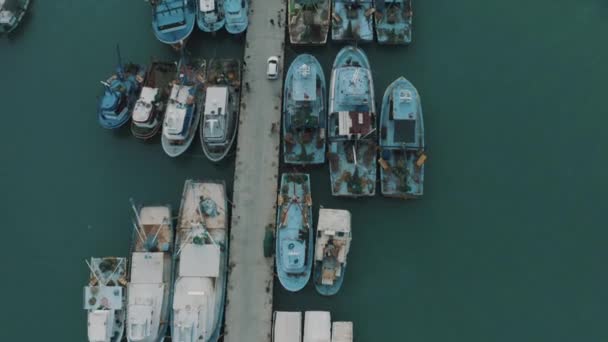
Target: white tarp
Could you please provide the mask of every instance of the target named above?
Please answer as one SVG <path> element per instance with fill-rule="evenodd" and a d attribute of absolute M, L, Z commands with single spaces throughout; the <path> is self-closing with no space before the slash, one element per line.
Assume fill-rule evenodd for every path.
<path fill-rule="evenodd" d="M 163 253 L 161 252 L 152 253 L 140 252 L 132 253 L 131 283 L 163 283 Z"/>
<path fill-rule="evenodd" d="M 301 312 L 281 312 L 277 311 L 274 315 L 274 319 L 273 342 L 301 342 L 302 338 L 302 316 Z"/>
<path fill-rule="evenodd" d="M 187 244 L 180 253 L 179 277 L 218 277 L 220 269 L 220 248 L 215 245 L 203 245 Z"/>
<path fill-rule="evenodd" d="M 332 326 L 332 338 L 331 342 L 353 342 L 353 322 L 334 322 Z"/>
<path fill-rule="evenodd" d="M 330 313 L 326 311 L 308 311 L 305 313 L 304 336 L 304 342 L 331 342 L 331 320 Z"/>
<path fill-rule="evenodd" d="M 348 210 L 334 209 L 328 209 L 322 208 L 319 212 L 318 230 L 331 231 L 351 232 L 351 215 Z"/>

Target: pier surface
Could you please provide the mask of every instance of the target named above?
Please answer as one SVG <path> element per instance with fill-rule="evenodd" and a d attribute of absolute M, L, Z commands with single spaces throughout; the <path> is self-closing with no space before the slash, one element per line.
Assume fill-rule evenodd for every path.
<path fill-rule="evenodd" d="M 263 241 L 267 227 L 274 224 L 279 155 L 283 58 L 285 5 L 284 0 L 250 1 L 249 26 L 246 35 L 243 80 L 235 173 L 231 232 L 230 233 L 230 268 L 228 282 L 225 335 L 224 342 L 269 342 L 271 337 L 273 281 L 273 259 L 264 257 L 263 252 Z M 273 55 L 279 57 L 279 79 L 269 81 L 266 76 L 267 58 Z"/>

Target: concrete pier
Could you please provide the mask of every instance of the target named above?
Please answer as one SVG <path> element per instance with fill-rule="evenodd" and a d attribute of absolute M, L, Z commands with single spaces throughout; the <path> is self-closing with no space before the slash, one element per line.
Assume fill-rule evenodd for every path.
<path fill-rule="evenodd" d="M 267 227 L 274 224 L 279 160 L 280 127 L 283 62 L 283 46 L 285 39 L 285 17 L 286 5 L 283 0 L 252 0 L 250 4 L 249 25 L 246 35 L 242 94 L 234 184 L 232 219 L 230 238 L 230 256 L 224 342 L 270 342 L 271 336 L 273 280 L 274 259 L 263 256 L 263 241 Z M 269 81 L 266 76 L 267 58 L 273 55 L 279 56 L 279 79 Z"/>

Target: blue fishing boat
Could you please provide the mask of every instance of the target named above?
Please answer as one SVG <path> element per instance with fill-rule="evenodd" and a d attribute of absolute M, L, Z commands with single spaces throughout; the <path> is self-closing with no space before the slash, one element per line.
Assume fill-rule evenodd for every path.
<path fill-rule="evenodd" d="M 340 50 L 333 64 L 329 100 L 329 124 L 328 135 L 329 139 L 328 156 L 329 163 L 332 195 L 352 197 L 371 196 L 375 195 L 376 173 L 376 116 L 373 83 L 369 61 L 362 50 L 351 46 L 347 46 Z"/>
<path fill-rule="evenodd" d="M 404 198 L 416 198 L 423 195 L 424 165 L 426 158 L 424 151 L 424 125 L 420 97 L 415 87 L 404 77 L 400 77 L 390 85 L 384 93 L 380 123 L 381 127 L 379 141 L 381 158 L 379 159 L 381 183 L 381 193 L 386 196 Z"/>
<path fill-rule="evenodd" d="M 224 181 L 204 181 L 186 180 L 184 187 L 178 219 L 176 243 L 176 278 L 174 292 L 172 318 L 172 341 L 183 341 L 216 342 L 220 337 L 224 313 L 228 264 L 228 206 Z"/>
<path fill-rule="evenodd" d="M 326 43 L 330 25 L 330 0 L 288 0 L 288 29 L 291 44 L 303 44 L 318 45 Z"/>
<path fill-rule="evenodd" d="M 226 30 L 230 33 L 234 34 L 238 34 L 243 32 L 247 29 L 248 25 L 248 20 L 249 0 L 224 0 L 225 26 Z"/>
<path fill-rule="evenodd" d="M 326 132 L 325 78 L 322 67 L 314 56 L 307 54 L 301 54 L 290 64 L 285 81 L 283 101 L 283 155 L 285 163 L 294 164 L 321 164 L 325 162 Z"/>
<path fill-rule="evenodd" d="M 118 56 L 118 64 L 116 73 L 106 80 L 101 82 L 104 87 L 104 92 L 100 100 L 98 108 L 98 121 L 103 128 L 110 129 L 115 129 L 124 125 L 129 119 L 140 92 L 146 71 L 146 68 L 140 65 L 129 63 L 123 66 L 120 55 L 120 51 L 117 48 Z"/>
<path fill-rule="evenodd" d="M 413 13 L 412 11 L 411 0 L 376 0 L 375 25 L 378 43 L 383 44 L 409 44 L 412 40 L 412 19 Z"/>
<path fill-rule="evenodd" d="M 195 0 L 150 0 L 153 10 L 153 17 L 152 24 L 155 35 L 159 41 L 168 44 L 183 44 L 192 32 L 194 28 L 196 20 L 197 8 Z"/>
<path fill-rule="evenodd" d="M 206 81 L 206 61 L 201 59 L 197 59 L 187 62 L 182 57 L 178 67 L 179 75 L 179 79 L 174 81 L 171 90 L 164 118 L 162 131 L 161 144 L 166 154 L 171 157 L 176 157 L 184 153 L 191 144 L 195 136 L 195 133 L 198 127 L 205 96 L 203 89 Z"/>
<path fill-rule="evenodd" d="M 198 9 L 197 14 L 197 22 L 199 29 L 205 32 L 213 32 L 217 31 L 223 27 L 225 22 L 224 7 L 224 0 L 200 0 Z"/>
<path fill-rule="evenodd" d="M 315 258 L 313 276 L 313 280 L 317 291 L 322 295 L 328 296 L 335 295 L 339 290 L 343 283 L 347 262 L 347 258 L 350 248 L 352 237 L 350 212 L 346 210 L 330 209 L 321 208 L 319 212 L 315 246 Z"/>
<path fill-rule="evenodd" d="M 174 229 L 170 206 L 152 206 L 136 207 L 133 203 L 133 208 L 135 216 L 131 250 L 130 279 L 128 286 L 126 337 L 128 342 L 154 342 L 163 341 L 167 335 L 169 326 L 171 297 L 174 275 Z"/>
<path fill-rule="evenodd" d="M 6 34 L 10 33 L 16 29 L 23 19 L 28 9 L 31 0 L 0 0 L 0 34 Z"/>
<path fill-rule="evenodd" d="M 280 191 L 277 201 L 276 250 L 276 265 L 279 281 L 286 290 L 293 292 L 301 290 L 309 280 L 311 273 L 313 258 L 313 247 L 314 235 L 312 223 L 312 199 L 310 193 L 310 180 L 308 174 L 294 173 L 286 173 L 282 175 Z"/>
<path fill-rule="evenodd" d="M 373 0 L 332 0 L 333 4 L 332 13 L 332 39 L 336 41 L 350 41 L 369 42 L 373 41 L 373 20 L 372 16 L 374 9 L 374 5 Z"/>

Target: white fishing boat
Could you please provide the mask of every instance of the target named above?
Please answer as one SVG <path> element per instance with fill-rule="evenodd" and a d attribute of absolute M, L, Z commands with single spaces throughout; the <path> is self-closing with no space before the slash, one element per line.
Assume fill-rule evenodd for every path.
<path fill-rule="evenodd" d="M 274 323 L 272 339 L 273 342 L 302 342 L 302 316 L 301 312 L 285 312 L 275 311 L 273 319 Z"/>

